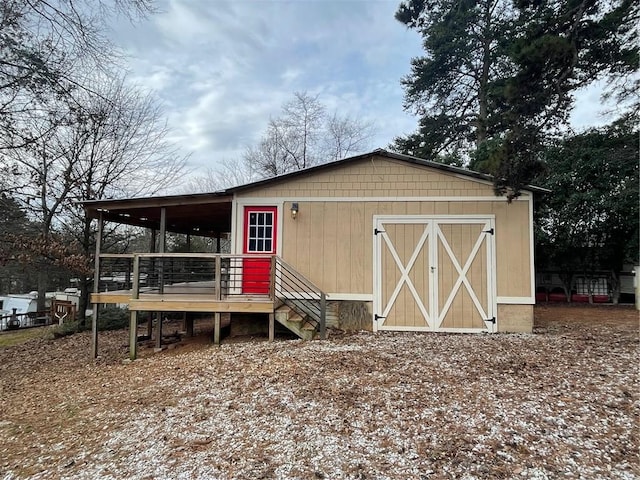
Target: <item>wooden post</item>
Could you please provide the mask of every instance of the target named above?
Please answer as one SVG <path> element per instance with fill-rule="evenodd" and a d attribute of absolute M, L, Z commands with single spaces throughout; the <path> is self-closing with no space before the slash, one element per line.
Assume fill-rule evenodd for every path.
<path fill-rule="evenodd" d="M 135 310 L 131 310 L 130 313 L 129 338 L 129 356 L 131 360 L 135 360 L 137 357 L 137 322 L 138 312 Z"/>
<path fill-rule="evenodd" d="M 325 341 L 326 337 L 326 294 L 323 292 L 320 299 L 320 339 Z"/>
<path fill-rule="evenodd" d="M 184 312 L 185 326 L 186 335 L 189 337 L 193 337 L 194 335 L 194 319 L 193 314 L 189 314 L 188 312 Z"/>
<path fill-rule="evenodd" d="M 158 350 L 162 348 L 162 334 L 163 312 L 157 312 L 156 334 L 155 341 L 155 349 Z"/>
<path fill-rule="evenodd" d="M 221 316 L 220 312 L 215 312 L 214 315 L 214 344 L 216 345 L 220 345 L 220 330 Z"/>
<path fill-rule="evenodd" d="M 96 248 L 94 262 L 94 276 L 93 293 L 97 294 L 99 291 L 100 269 L 100 257 L 103 229 L 103 215 L 100 211 L 98 221 L 98 227 L 96 235 Z M 93 303 L 91 352 L 92 358 L 97 358 L 98 354 L 98 327 L 99 303 Z"/>
<path fill-rule="evenodd" d="M 156 273 L 156 261 L 154 257 L 149 257 L 149 268 L 147 280 L 147 286 L 153 286 L 154 282 Z M 154 229 L 151 230 L 151 235 L 149 253 L 156 253 L 156 243 L 157 231 Z"/>
<path fill-rule="evenodd" d="M 152 278 L 155 274 L 155 260 L 152 256 L 149 260 L 149 270 L 147 273 L 147 286 L 153 283 Z M 152 312 L 147 312 L 148 316 L 147 331 L 147 335 L 151 340 L 153 333 L 153 316 Z M 156 247 L 156 229 L 151 229 L 151 235 L 149 253 L 155 253 Z"/>
<path fill-rule="evenodd" d="M 135 360 L 137 356 L 137 338 L 138 316 L 138 311 L 134 310 L 130 310 L 129 340 L 130 359 Z M 140 262 L 140 258 L 138 255 L 134 255 L 133 260 L 133 271 L 132 286 L 131 299 L 139 299 L 139 288 L 140 270 L 139 266 Z"/>
<path fill-rule="evenodd" d="M 166 208 L 162 206 L 161 210 L 160 227 L 160 233 L 158 249 L 158 253 L 163 254 L 165 253 L 166 237 Z M 159 293 L 162 295 L 164 291 L 164 259 L 160 258 L 158 262 L 159 280 Z"/>
<path fill-rule="evenodd" d="M 269 342 L 273 342 L 274 341 L 275 333 L 275 314 L 270 312 L 269 317 Z"/>
<path fill-rule="evenodd" d="M 147 313 L 146 311 L 147 323 L 147 336 L 150 340 L 151 339 L 153 334 L 153 317 L 152 312 L 148 311 Z"/>
<path fill-rule="evenodd" d="M 135 299 L 139 299 L 140 271 L 140 258 L 138 255 L 134 255 L 133 260 L 133 272 L 132 287 L 131 298 Z"/>
<path fill-rule="evenodd" d="M 217 232 L 216 235 L 216 253 L 221 253 L 221 245 L 220 232 Z"/>
<path fill-rule="evenodd" d="M 156 251 L 156 245 L 157 231 L 154 227 L 152 230 L 151 228 L 150 250 L 149 248 L 150 253 L 155 253 Z"/>
<path fill-rule="evenodd" d="M 222 275 L 221 262 L 221 256 L 217 255 L 215 258 L 215 268 L 214 266 L 215 274 L 214 278 L 215 290 L 215 299 L 219 301 L 222 297 L 221 287 L 222 285 L 221 279 Z M 220 345 L 220 330 L 221 316 L 220 312 L 214 312 L 214 345 Z"/>
<path fill-rule="evenodd" d="M 215 271 L 214 275 L 215 295 L 215 299 L 219 301 L 222 297 L 221 286 L 222 285 L 221 280 L 222 275 L 221 266 L 221 258 L 219 255 L 215 257 Z"/>
<path fill-rule="evenodd" d="M 159 239 L 158 244 L 158 253 L 162 254 L 165 253 L 166 237 L 166 207 L 161 207 Z M 157 312 L 156 336 L 155 343 L 156 350 L 161 349 L 162 347 L 162 334 L 163 312 Z M 158 262 L 159 282 L 159 295 L 163 295 L 164 291 L 164 259 L 160 258 Z"/>

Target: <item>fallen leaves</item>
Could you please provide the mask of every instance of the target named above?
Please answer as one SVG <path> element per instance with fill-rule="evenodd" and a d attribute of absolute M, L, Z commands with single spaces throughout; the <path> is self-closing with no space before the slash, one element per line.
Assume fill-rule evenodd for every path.
<path fill-rule="evenodd" d="M 637 429 L 640 416 L 637 366 L 638 346 L 637 313 L 629 309 L 537 307 L 536 333 L 529 335 L 469 335 L 393 333 L 334 336 L 327 341 L 232 342 L 218 347 L 179 348 L 124 365 L 119 361 L 126 356 L 127 332 L 108 332 L 100 336 L 102 358 L 96 363 L 88 362 L 89 336 L 81 334 L 51 342 L 36 341 L 0 352 L 0 385 L 4 402 L 0 424 L 0 478 L 283 478 L 364 478 L 387 479 L 456 478 L 640 478 Z"/>

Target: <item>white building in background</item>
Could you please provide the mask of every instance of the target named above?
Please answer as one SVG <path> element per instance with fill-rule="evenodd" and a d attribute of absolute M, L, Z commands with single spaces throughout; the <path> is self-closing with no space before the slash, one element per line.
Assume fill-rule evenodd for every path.
<path fill-rule="evenodd" d="M 37 316 L 37 292 L 33 291 L 26 294 L 9 294 L 0 296 L 0 331 L 6 330 L 9 318 L 13 313 L 13 308 L 20 321 L 20 327 L 32 326 Z M 79 304 L 80 293 L 77 288 L 68 288 L 63 292 L 46 292 L 45 306 L 47 310 L 51 308 L 51 303 L 53 299 L 58 300 L 68 301 L 74 304 L 77 308 Z"/>

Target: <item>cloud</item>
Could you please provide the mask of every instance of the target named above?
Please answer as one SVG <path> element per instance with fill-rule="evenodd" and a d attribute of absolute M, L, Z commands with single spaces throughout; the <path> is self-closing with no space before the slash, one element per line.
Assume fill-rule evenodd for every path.
<path fill-rule="evenodd" d="M 398 4 L 396 0 L 318 0 L 244 1 L 222 0 L 159 0 L 160 13 L 137 25 L 126 23 L 114 26 L 114 38 L 130 56 L 129 66 L 132 80 L 156 92 L 165 105 L 173 137 L 185 152 L 192 152 L 193 167 L 210 166 L 225 159 L 238 159 L 246 147 L 257 143 L 271 117 L 278 115 L 284 102 L 291 99 L 294 91 L 305 91 L 318 96 L 329 111 L 375 123 L 376 135 L 371 144 L 384 148 L 397 136 L 415 131 L 418 119 L 402 111 L 403 93 L 399 80 L 410 71 L 410 59 L 422 53 L 420 36 L 395 20 L 393 16 Z M 604 123 L 608 117 L 599 117 L 601 85 L 579 93 L 572 121 L 577 128 Z"/>
<path fill-rule="evenodd" d="M 247 146 L 258 141 L 270 118 L 278 114 L 283 103 L 291 98 L 294 91 L 317 93 L 328 110 L 374 120 L 378 127 L 378 137 L 374 141 L 375 146 L 386 146 L 394 136 L 413 130 L 416 122 L 402 112 L 402 90 L 398 80 L 409 71 L 410 58 L 420 53 L 420 40 L 416 32 L 409 32 L 392 17 L 398 2 L 390 1 L 248 1 L 166 0 L 159 5 L 161 12 L 138 26 L 120 25 L 116 30 L 117 39 L 129 54 L 133 80 L 156 92 L 165 104 L 173 134 L 184 150 L 192 152 L 193 165 L 209 165 L 216 159 L 237 158 Z"/>
<path fill-rule="evenodd" d="M 576 92 L 575 97 L 575 105 L 570 116 L 570 124 L 578 131 L 583 130 L 589 127 L 595 127 L 602 126 L 608 123 L 612 120 L 613 116 L 611 112 L 615 111 L 615 102 L 611 100 L 607 102 L 603 102 L 602 96 L 607 87 L 605 80 L 594 83 Z"/>

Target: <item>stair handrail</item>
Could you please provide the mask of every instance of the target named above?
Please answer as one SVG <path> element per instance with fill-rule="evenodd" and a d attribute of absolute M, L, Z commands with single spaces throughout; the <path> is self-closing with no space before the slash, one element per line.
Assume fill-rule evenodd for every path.
<path fill-rule="evenodd" d="M 272 279 L 273 283 L 272 290 L 277 298 L 287 305 L 295 309 L 302 309 L 295 301 L 283 295 L 277 295 L 278 291 L 276 287 L 277 277 L 277 272 L 279 265 L 281 270 L 284 270 L 291 274 L 297 283 L 308 289 L 313 293 L 318 295 L 318 299 L 320 303 L 317 315 L 316 324 L 316 329 L 319 329 L 320 339 L 326 339 L 326 293 L 319 287 L 279 256 L 275 256 L 274 261 L 275 270 Z M 313 314 L 316 312 L 307 311 L 304 313 Z M 282 275 L 278 278 L 282 280 Z"/>

